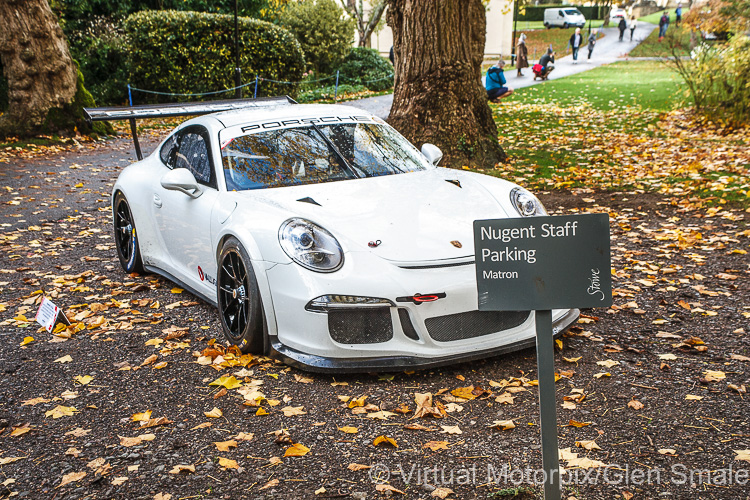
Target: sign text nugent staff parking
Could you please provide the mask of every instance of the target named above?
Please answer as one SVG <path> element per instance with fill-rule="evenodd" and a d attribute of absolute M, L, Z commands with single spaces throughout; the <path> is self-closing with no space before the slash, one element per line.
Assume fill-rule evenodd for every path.
<path fill-rule="evenodd" d="M 611 305 L 611 295 L 609 223 L 608 214 L 588 214 L 575 216 L 559 216 L 482 220 L 474 221 L 476 267 L 480 310 L 541 310 L 582 307 L 607 307 Z"/>

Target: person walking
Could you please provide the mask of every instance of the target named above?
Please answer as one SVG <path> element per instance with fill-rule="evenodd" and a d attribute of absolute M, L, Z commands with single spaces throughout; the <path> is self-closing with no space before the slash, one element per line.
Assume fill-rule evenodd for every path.
<path fill-rule="evenodd" d="M 485 85 L 488 98 L 491 102 L 497 103 L 502 98 L 511 95 L 514 91 L 507 87 L 507 82 L 504 73 L 504 60 L 500 59 L 497 64 L 488 68 L 486 76 L 486 81 Z"/>
<path fill-rule="evenodd" d="M 634 32 L 637 26 L 637 22 L 635 16 L 631 16 L 629 28 L 630 28 L 630 41 L 632 41 Z"/>
<path fill-rule="evenodd" d="M 522 68 L 529 68 L 528 57 L 528 48 L 526 45 L 526 36 L 523 32 L 519 37 L 519 41 L 517 45 L 516 56 L 517 77 L 523 77 Z"/>
<path fill-rule="evenodd" d="M 623 41 L 624 33 L 627 27 L 627 23 L 624 17 L 622 18 L 621 18 L 618 25 L 619 33 L 619 41 L 621 42 Z"/>
<path fill-rule="evenodd" d="M 580 28 L 576 28 L 574 34 L 570 36 L 569 44 L 572 49 L 572 53 L 574 62 L 575 65 L 577 63 L 578 53 L 583 41 L 583 37 L 582 37 Z"/>
<path fill-rule="evenodd" d="M 597 29 L 594 29 L 591 33 L 588 38 L 588 59 L 591 59 L 591 56 L 595 46 L 597 39 Z"/>
<path fill-rule="evenodd" d="M 682 8 L 681 3 L 678 3 L 678 5 L 675 11 L 676 18 L 675 23 L 676 21 L 676 27 L 679 27 L 680 25 L 682 14 Z"/>
<path fill-rule="evenodd" d="M 667 11 L 664 11 L 659 21 L 659 36 L 658 41 L 662 41 L 666 34 L 669 22 L 669 17 Z"/>

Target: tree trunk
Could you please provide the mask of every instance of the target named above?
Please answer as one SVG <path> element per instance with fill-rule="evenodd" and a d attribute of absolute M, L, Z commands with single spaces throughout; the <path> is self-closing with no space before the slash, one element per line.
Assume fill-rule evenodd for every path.
<path fill-rule="evenodd" d="M 8 85 L 8 110 L 0 119 L 0 135 L 26 135 L 56 128 L 49 120 L 50 110 L 65 108 L 72 103 L 76 95 L 78 79 L 77 68 L 70 55 L 66 39 L 49 5 L 48 0 L 0 0 L 0 58 Z"/>
<path fill-rule="evenodd" d="M 481 79 L 481 67 L 484 53 L 486 24 L 485 9 L 481 0 L 388 0 L 387 20 L 394 33 L 395 83 L 393 103 L 388 122 L 419 147 L 427 141 L 443 149 L 445 166 L 460 167 L 464 165 L 492 166 L 506 157 L 497 140 L 497 131 Z"/>

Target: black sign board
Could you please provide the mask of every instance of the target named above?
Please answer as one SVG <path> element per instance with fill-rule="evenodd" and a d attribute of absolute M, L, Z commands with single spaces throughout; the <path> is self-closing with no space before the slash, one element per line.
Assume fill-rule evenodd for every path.
<path fill-rule="evenodd" d="M 479 310 L 547 310 L 551 309 L 607 307 L 612 304 L 611 294 L 609 221 L 607 213 L 570 216 L 551 216 L 485 220 L 474 221 L 474 231 Z"/>

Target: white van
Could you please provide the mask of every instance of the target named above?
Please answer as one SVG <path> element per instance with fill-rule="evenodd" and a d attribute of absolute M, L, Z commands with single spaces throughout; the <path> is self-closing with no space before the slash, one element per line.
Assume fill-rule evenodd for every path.
<path fill-rule="evenodd" d="M 547 8 L 544 12 L 544 26 L 548 29 L 555 27 L 566 29 L 570 27 L 578 27 L 582 28 L 585 26 L 586 20 L 582 13 L 578 9 L 570 7 L 563 7 L 557 8 Z"/>

